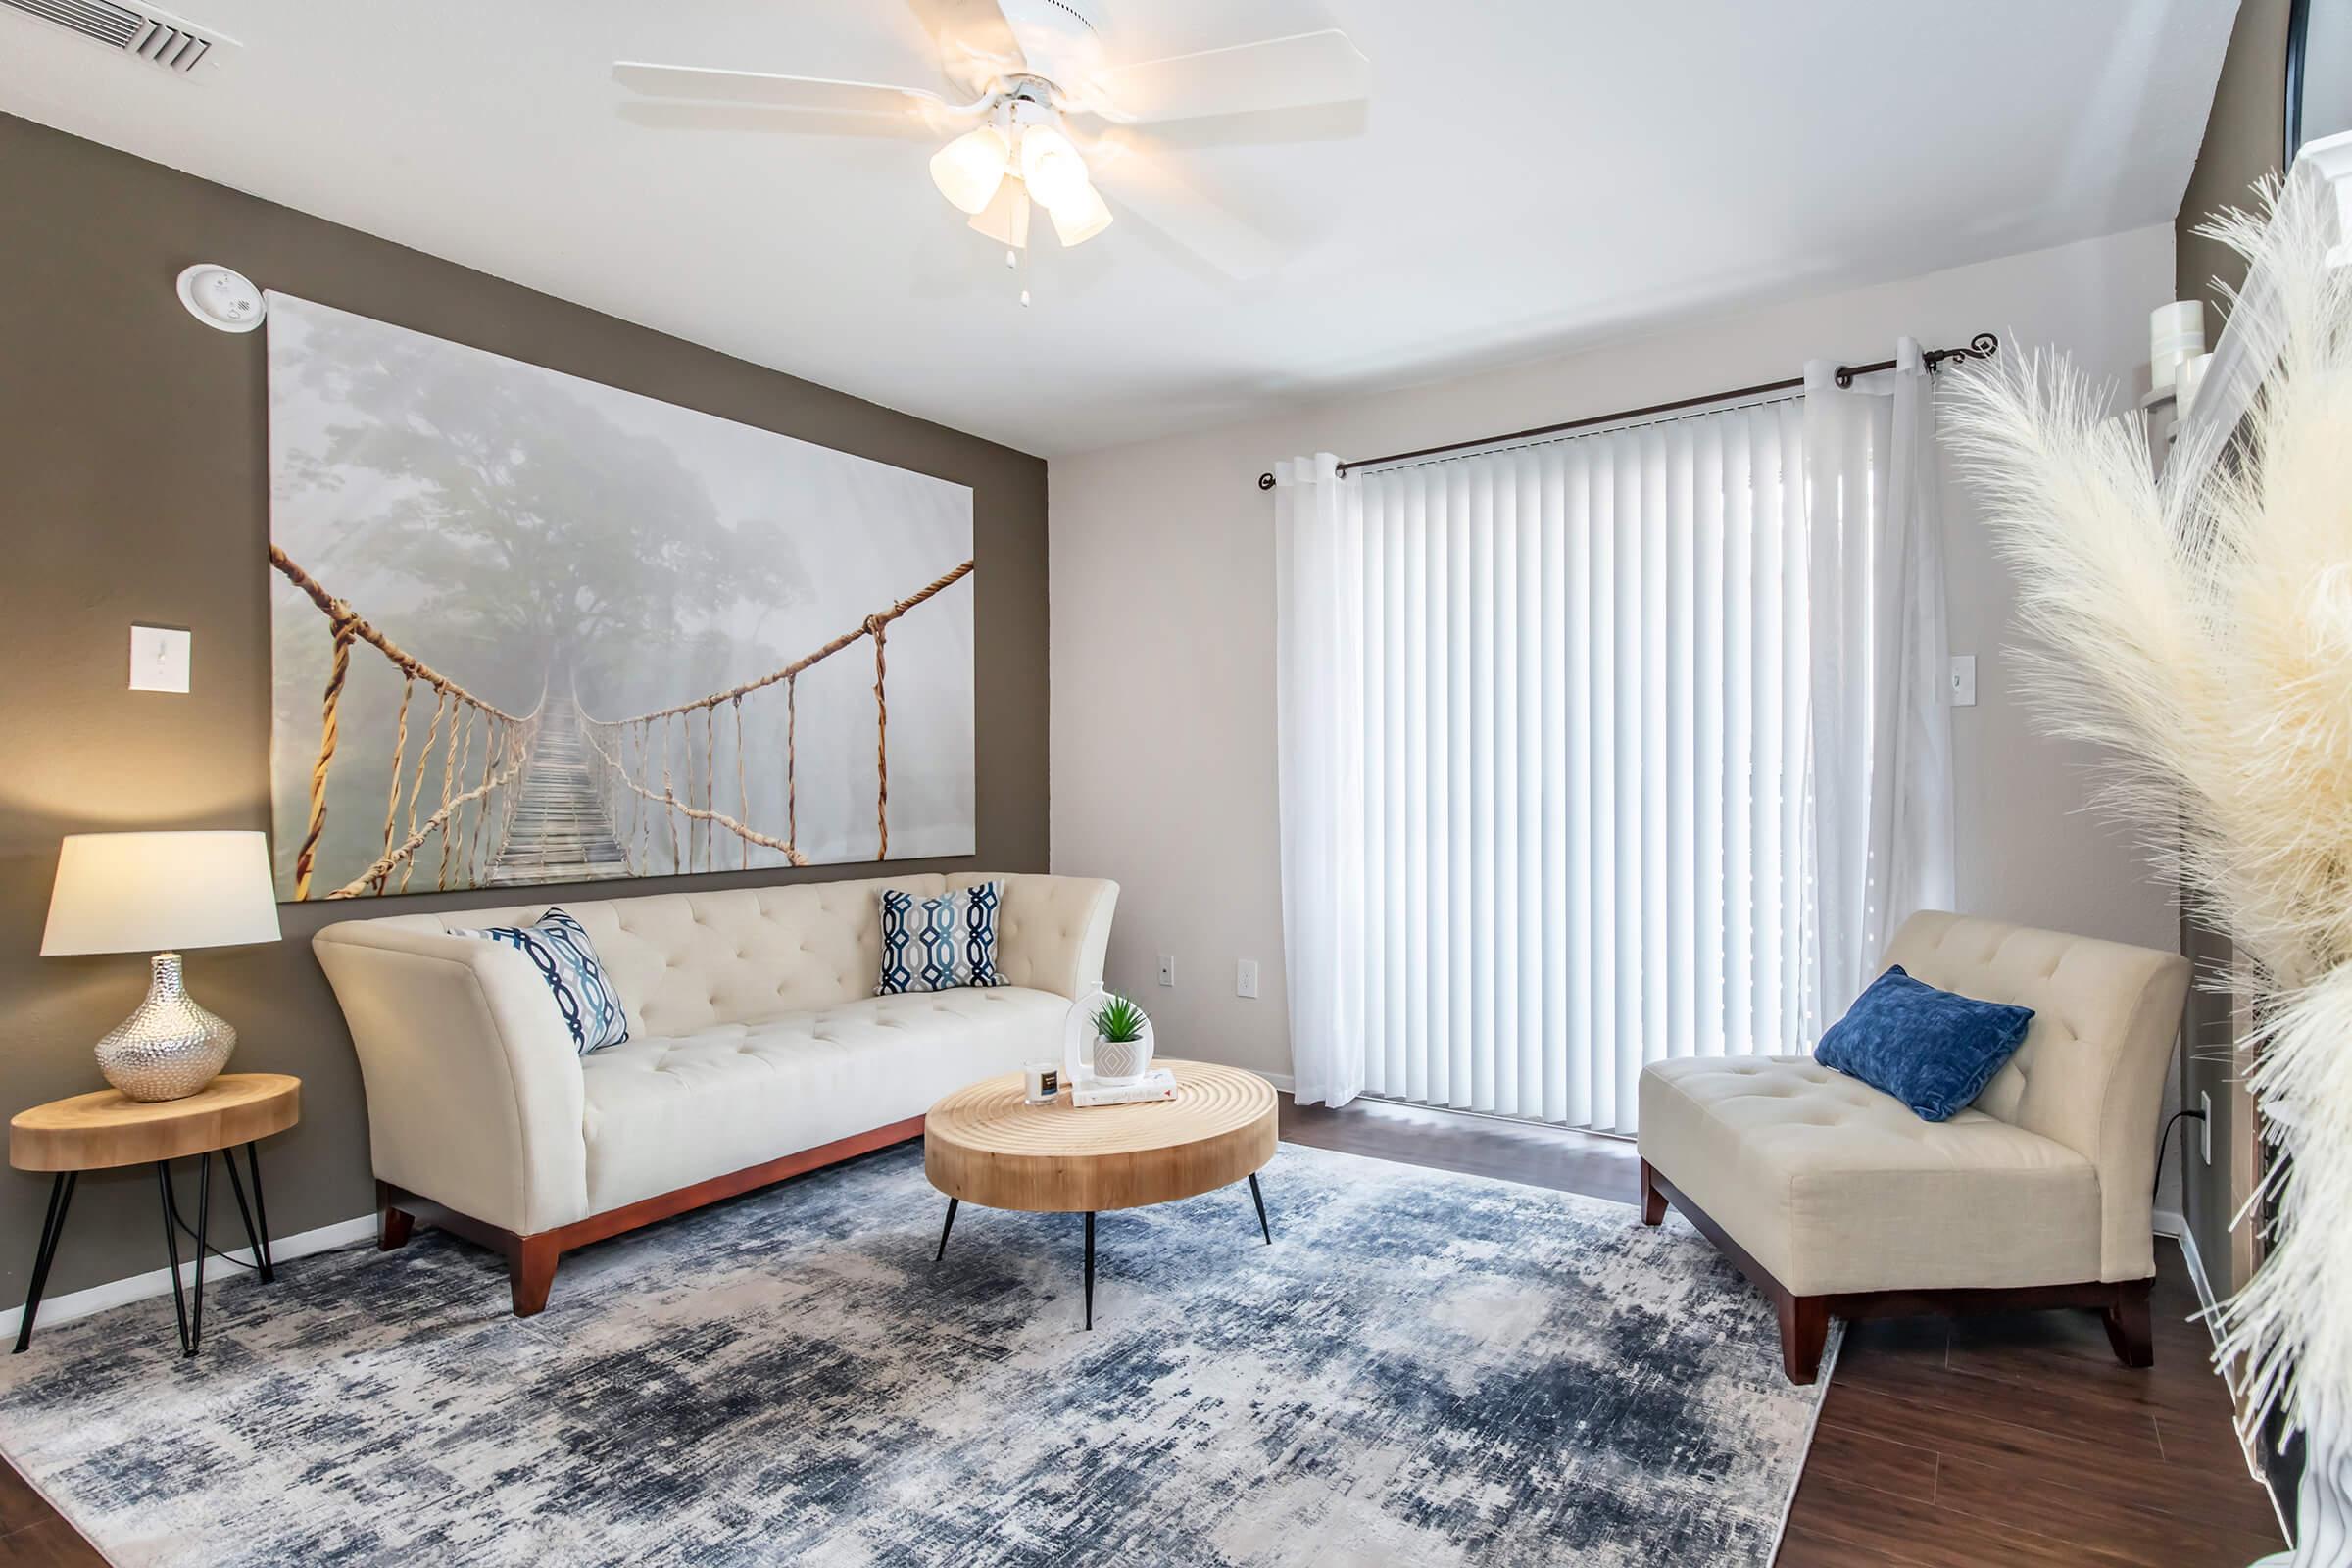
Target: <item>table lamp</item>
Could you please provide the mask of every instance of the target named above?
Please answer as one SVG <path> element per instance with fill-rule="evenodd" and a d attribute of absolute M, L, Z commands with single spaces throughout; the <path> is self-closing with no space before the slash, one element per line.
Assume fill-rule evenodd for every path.
<path fill-rule="evenodd" d="M 266 836 L 259 831 L 176 831 L 81 834 L 65 836 L 41 951 L 42 956 L 152 952 L 152 987 L 139 1008 L 96 1045 L 98 1066 L 108 1082 L 130 1099 L 149 1102 L 194 1095 L 221 1071 L 236 1043 L 235 1029 L 195 1003 L 184 988 L 179 949 L 274 942 L 280 935 Z"/>

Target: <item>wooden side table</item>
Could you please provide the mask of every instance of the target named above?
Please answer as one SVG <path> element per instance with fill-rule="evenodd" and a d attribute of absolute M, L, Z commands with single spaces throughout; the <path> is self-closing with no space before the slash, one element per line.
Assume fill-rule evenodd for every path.
<path fill-rule="evenodd" d="M 1080 1109 L 1071 1104 L 1067 1091 L 1052 1104 L 1027 1105 L 1021 1073 L 985 1080 L 944 1098 L 925 1115 L 925 1176 L 950 1200 L 935 1261 L 942 1259 L 961 1201 L 1010 1210 L 1084 1214 L 1085 1326 L 1092 1330 L 1097 1213 L 1177 1200 L 1247 1179 L 1266 1245 L 1272 1240 L 1257 1173 L 1276 1153 L 1277 1102 L 1271 1084 L 1255 1074 L 1225 1066 L 1162 1058 L 1178 1082 L 1177 1099 Z"/>
<path fill-rule="evenodd" d="M 273 1281 L 257 1140 L 293 1126 L 299 1118 L 300 1079 L 279 1073 L 223 1074 L 193 1096 L 163 1102 L 134 1102 L 113 1088 L 64 1099 L 19 1112 L 10 1123 L 10 1163 L 18 1169 L 55 1173 L 15 1353 L 26 1349 L 79 1172 L 150 1163 L 155 1164 L 182 1355 L 195 1356 L 200 1345 L 212 1157 L 217 1152 L 225 1165 L 260 1277 Z M 188 1302 L 180 1280 L 178 1231 L 188 1228 L 178 1215 L 169 1162 L 186 1154 L 200 1161 L 193 1307 Z M 231 1151 L 243 1145 L 252 1186 L 251 1207 Z"/>

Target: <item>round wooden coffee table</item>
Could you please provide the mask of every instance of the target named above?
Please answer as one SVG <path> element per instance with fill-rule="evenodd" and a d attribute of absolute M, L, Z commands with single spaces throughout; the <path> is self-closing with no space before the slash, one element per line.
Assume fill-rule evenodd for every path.
<path fill-rule="evenodd" d="M 1277 1143 L 1276 1098 L 1270 1083 L 1253 1073 L 1214 1064 L 1163 1059 L 1155 1064 L 1173 1071 L 1179 1089 L 1175 1100 L 1079 1109 L 1066 1093 L 1049 1105 L 1025 1104 L 1021 1073 L 977 1082 L 939 1101 L 925 1116 L 925 1172 L 932 1185 L 950 1199 L 936 1259 L 943 1256 L 960 1202 L 1030 1212 L 1073 1212 L 1085 1215 L 1085 1322 L 1092 1329 L 1096 1212 L 1177 1200 L 1247 1179 L 1267 1245 L 1272 1240 L 1256 1172 L 1272 1158 Z"/>

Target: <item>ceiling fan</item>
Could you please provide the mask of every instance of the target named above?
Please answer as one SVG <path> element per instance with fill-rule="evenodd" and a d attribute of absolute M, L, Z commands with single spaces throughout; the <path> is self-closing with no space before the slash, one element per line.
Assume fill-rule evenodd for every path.
<path fill-rule="evenodd" d="M 1175 167 L 1176 153 L 1139 125 L 1358 102 L 1368 97 L 1368 61 L 1344 32 L 1329 27 L 1157 59 L 1124 60 L 1113 45 L 1101 0 L 907 0 L 937 44 L 948 89 L 623 60 L 612 67 L 616 82 L 649 98 L 811 112 L 778 118 L 774 129 L 929 136 L 955 133 L 929 161 L 933 181 L 976 230 L 1006 246 L 1008 261 L 1028 246 L 1033 209 L 1041 207 L 1063 246 L 1082 244 L 1111 225 L 1111 200 L 1230 276 L 1263 273 L 1279 259 L 1275 243 L 1188 181 Z M 1242 126 L 1242 140 L 1282 139 L 1262 122 Z"/>

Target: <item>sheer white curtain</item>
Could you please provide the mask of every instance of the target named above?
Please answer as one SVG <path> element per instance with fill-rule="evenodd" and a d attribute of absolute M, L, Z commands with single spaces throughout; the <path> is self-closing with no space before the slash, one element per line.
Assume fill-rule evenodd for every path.
<path fill-rule="evenodd" d="M 1803 430 L 1808 490 L 1813 658 L 1811 739 L 1816 917 L 1812 986 L 1825 1019 L 1836 1019 L 1878 970 L 1886 939 L 1903 918 L 1921 907 L 1950 907 L 1954 898 L 1954 811 L 1939 470 L 1934 432 L 1933 383 L 1915 340 L 1901 339 L 1886 389 L 1839 390 L 1827 361 L 1807 364 Z"/>
<path fill-rule="evenodd" d="M 1300 1102 L 1345 1104 L 1364 1088 L 1363 819 L 1362 567 L 1364 549 L 1354 488 L 1340 481 L 1336 457 L 1327 453 L 1276 466 L 1277 525 L 1279 801 L 1286 973 L 1296 1096 Z"/>
<path fill-rule="evenodd" d="M 1631 1132 L 1641 1065 L 1670 1055 L 1804 1050 L 1810 1039 L 1802 958 L 1806 913 L 1803 775 L 1808 661 L 1800 405 L 1791 398 L 1535 446 L 1328 480 L 1328 460 L 1289 466 L 1282 496 L 1282 777 L 1286 931 L 1292 943 L 1294 1052 L 1299 1099 L 1340 1102 L 1356 1090 L 1433 1103 Z M 1352 840 L 1361 883 L 1349 889 L 1323 862 Z M 1331 1027 L 1343 1013 L 1358 1019 L 1352 1042 Z"/>

